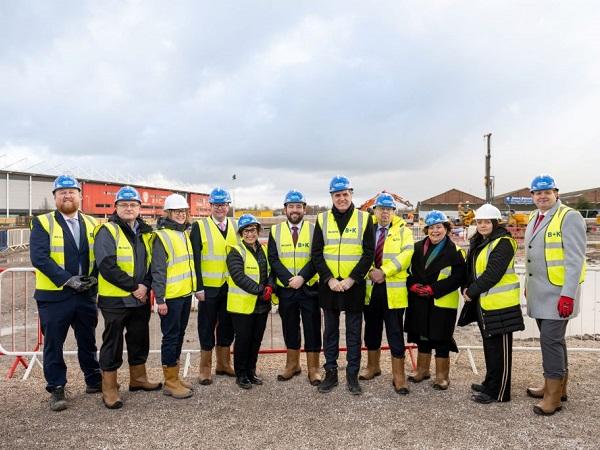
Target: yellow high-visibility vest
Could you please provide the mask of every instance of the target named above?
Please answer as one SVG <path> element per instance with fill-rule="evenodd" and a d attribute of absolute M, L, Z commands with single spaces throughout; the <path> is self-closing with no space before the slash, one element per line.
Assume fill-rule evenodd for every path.
<path fill-rule="evenodd" d="M 459 292 L 458 287 L 455 291 L 451 292 L 440 298 L 434 298 L 434 305 L 441 308 L 458 309 L 459 301 Z M 452 266 L 448 266 L 441 269 L 438 275 L 437 282 L 450 277 L 452 272 Z M 463 259 L 466 257 L 465 252 L 462 248 L 455 244 L 454 244 L 458 252 L 462 255 Z M 452 241 L 447 244 L 451 245 Z"/>
<path fill-rule="evenodd" d="M 324 259 L 334 278 L 339 279 L 343 279 L 348 277 L 361 258 L 363 253 L 362 248 L 363 235 L 368 220 L 370 220 L 368 213 L 359 210 L 355 208 L 349 221 L 341 235 L 333 214 L 331 210 L 323 213 L 319 213 L 317 217 L 317 221 L 321 227 L 323 236 L 324 244 L 323 253 Z"/>
<path fill-rule="evenodd" d="M 480 295 L 480 302 L 482 309 L 488 311 L 502 309 L 520 304 L 520 286 L 518 277 L 515 272 L 514 267 L 514 254 L 505 273 L 498 283 L 488 291 L 484 292 Z M 490 242 L 480 251 L 475 262 L 475 273 L 478 278 L 486 269 L 489 256 L 493 250 L 502 239 L 507 239 L 511 244 L 515 252 L 517 248 L 517 243 L 512 237 L 504 236 Z"/>
<path fill-rule="evenodd" d="M 388 307 L 390 309 L 395 309 L 406 308 L 408 305 L 408 291 L 406 286 L 406 282 L 408 275 L 408 270 L 414 250 L 414 243 L 412 230 L 406 227 L 404 220 L 394 215 L 384 242 L 382 262 L 381 270 L 385 273 L 385 278 Z M 372 282 L 367 282 L 365 304 L 369 306 L 373 287 Z M 374 223 L 377 224 L 377 220 L 374 216 Z"/>
<path fill-rule="evenodd" d="M 201 265 L 203 285 L 209 287 L 220 287 L 227 281 L 228 275 L 226 262 L 227 250 L 227 246 L 234 246 L 239 244 L 239 238 L 237 232 L 237 225 L 234 220 L 227 218 L 228 224 L 226 237 L 224 240 L 222 233 L 211 217 L 206 217 L 197 221 L 200 231 L 202 244 L 201 261 Z"/>
<path fill-rule="evenodd" d="M 166 287 L 165 300 L 188 296 L 196 291 L 196 279 L 195 268 L 191 244 L 188 233 L 165 228 L 155 231 L 155 235 L 160 239 L 167 253 L 167 262 Z"/>
<path fill-rule="evenodd" d="M 227 307 L 227 311 L 233 313 L 246 314 L 250 314 L 254 311 L 258 295 L 249 293 L 241 288 L 234 282 L 233 278 L 229 275 L 228 282 Z M 231 246 L 227 249 L 233 248 L 239 252 L 244 262 L 244 274 L 250 278 L 258 284 L 260 284 L 260 268 L 258 262 L 252 253 L 247 251 L 242 243 L 238 246 Z M 266 258 L 267 264 L 267 274 L 269 271 L 269 266 L 268 259 Z M 266 252 L 265 247 L 261 245 L 262 250 Z"/>
<path fill-rule="evenodd" d="M 286 222 L 279 223 L 271 228 L 271 234 L 276 244 L 279 259 L 285 268 L 294 276 L 309 262 L 311 257 L 312 239 L 314 230 L 314 226 L 311 222 L 304 221 L 302 227 L 299 231 L 298 240 L 296 245 L 294 245 L 290 228 Z M 318 275 L 314 275 L 310 280 L 306 281 L 306 285 L 310 286 L 318 281 Z M 275 282 L 282 287 L 286 287 L 278 278 Z"/>
<path fill-rule="evenodd" d="M 96 228 L 95 237 L 102 227 L 106 228 L 114 238 L 116 247 L 116 252 L 117 266 L 133 278 L 135 274 L 135 269 L 134 248 L 122 231 L 119 225 L 113 222 L 109 222 L 100 225 Z M 132 293 L 122 289 L 107 281 L 99 271 L 98 278 L 98 293 L 100 296 L 113 297 L 128 297 Z M 141 237 L 146 249 L 146 260 L 145 262 L 146 270 L 149 268 L 151 259 L 151 248 L 153 237 L 153 233 L 143 233 Z"/>
<path fill-rule="evenodd" d="M 561 204 L 553 216 L 544 233 L 544 252 L 547 270 L 548 281 L 552 284 L 558 286 L 564 286 L 565 279 L 564 253 L 561 228 L 563 220 L 566 214 L 573 209 Z M 579 280 L 580 285 L 585 280 L 586 270 L 586 261 L 584 259 Z M 530 214 L 529 218 L 530 222 L 536 214 L 535 211 Z"/>
<path fill-rule="evenodd" d="M 63 229 L 57 222 L 54 215 L 55 211 L 37 216 L 42 227 L 48 234 L 50 238 L 50 258 L 59 266 L 64 269 L 65 267 L 64 240 Z M 85 224 L 85 234 L 88 242 L 89 252 L 89 271 L 87 275 L 91 274 L 94 268 L 95 261 L 93 247 L 94 230 L 97 225 L 96 219 L 83 213 L 79 212 Z M 43 273 L 36 268 L 36 289 L 51 291 L 62 291 L 64 286 L 57 286 Z"/>

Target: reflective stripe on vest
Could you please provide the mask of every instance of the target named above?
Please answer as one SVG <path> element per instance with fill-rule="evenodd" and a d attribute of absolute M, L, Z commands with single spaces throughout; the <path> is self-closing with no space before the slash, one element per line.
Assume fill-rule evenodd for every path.
<path fill-rule="evenodd" d="M 121 230 L 120 226 L 113 222 L 108 222 L 96 227 L 95 236 L 102 227 L 106 228 L 113 237 L 115 242 L 117 266 L 131 277 L 135 276 L 135 261 L 134 250 L 130 242 Z M 128 297 L 132 293 L 122 289 L 107 281 L 99 271 L 98 278 L 98 293 L 100 296 L 113 297 Z M 151 242 L 153 237 L 153 233 L 143 233 L 142 238 L 146 251 L 146 259 L 145 264 L 147 269 L 149 268 L 151 259 Z"/>
<path fill-rule="evenodd" d="M 276 244 L 279 260 L 290 273 L 295 276 L 310 261 L 311 255 L 312 238 L 314 230 L 314 224 L 304 221 L 298 236 L 298 240 L 296 246 L 294 246 L 291 232 L 287 222 L 279 223 L 271 228 L 271 234 Z M 306 282 L 306 285 L 311 286 L 318 280 L 318 275 L 316 275 Z M 285 287 L 278 278 L 276 282 L 280 287 Z"/>
<path fill-rule="evenodd" d="M 492 287 L 489 291 L 482 293 L 480 297 L 480 302 L 482 309 L 488 311 L 502 309 L 520 304 L 520 289 L 519 280 L 514 270 L 514 252 L 507 270 L 498 283 Z M 479 277 L 486 270 L 489 256 L 493 250 L 502 239 L 507 239 L 511 244 L 515 252 L 517 248 L 517 242 L 511 237 L 503 236 L 487 244 L 478 255 L 475 264 L 476 277 Z"/>
<path fill-rule="evenodd" d="M 441 308 L 458 309 L 459 301 L 459 291 L 457 288 L 455 291 L 451 292 L 440 298 L 434 298 L 434 305 Z M 452 273 L 452 266 L 448 266 L 441 269 L 438 275 L 437 281 L 441 281 L 450 277 Z M 454 244 L 458 253 L 462 255 L 463 259 L 465 259 L 465 252 L 462 248 L 455 244 Z"/>
<path fill-rule="evenodd" d="M 354 209 L 351 217 L 342 234 L 340 234 L 337 223 L 331 210 L 324 213 L 318 213 L 317 220 L 322 229 L 324 243 L 323 254 L 324 259 L 334 278 L 341 279 L 348 277 L 362 256 L 362 239 L 367 221 L 370 220 L 368 213 Z"/>
<path fill-rule="evenodd" d="M 406 308 L 408 305 L 408 291 L 406 287 L 406 282 L 408 275 L 407 271 L 414 251 L 414 243 L 412 231 L 405 226 L 405 222 L 400 217 L 393 217 L 391 225 L 387 233 L 384 244 L 381 270 L 386 274 L 385 282 L 388 306 L 389 309 L 395 309 Z M 373 283 L 368 280 L 366 292 L 365 304 L 369 305 L 373 287 Z M 376 218 L 373 222 L 377 223 Z"/>
<path fill-rule="evenodd" d="M 64 269 L 65 262 L 63 229 L 57 222 L 53 212 L 43 215 L 37 216 L 42 227 L 49 234 L 50 244 L 50 258 L 59 266 Z M 93 247 L 94 230 L 97 225 L 96 220 L 92 217 L 79 212 L 85 224 L 85 234 L 88 242 L 89 254 L 89 270 L 88 275 L 92 273 L 95 261 Z M 44 274 L 40 270 L 36 269 L 36 289 L 51 291 L 61 291 L 63 287 L 57 286 Z"/>
<path fill-rule="evenodd" d="M 247 292 L 235 284 L 231 276 L 229 276 L 228 281 L 227 308 L 228 312 L 244 314 L 251 314 L 254 310 L 258 296 Z M 244 263 L 244 274 L 260 285 L 260 270 L 258 262 L 252 253 L 247 251 L 242 243 L 240 246 L 231 246 L 240 253 Z M 269 271 L 268 258 L 264 258 L 267 260 L 267 274 Z M 262 251 L 265 251 L 265 247 L 261 245 Z"/>
<path fill-rule="evenodd" d="M 196 289 L 196 276 L 191 244 L 188 233 L 165 228 L 156 231 L 155 234 L 161 241 L 167 253 L 167 262 L 166 287 L 165 300 L 187 296 L 193 293 Z"/>
<path fill-rule="evenodd" d="M 564 253 L 561 228 L 565 215 L 573 209 L 560 204 L 558 209 L 552 217 L 544 233 L 544 252 L 547 270 L 547 276 L 550 283 L 557 286 L 563 286 L 565 281 Z M 586 273 L 586 263 L 584 259 L 579 280 L 580 285 L 584 281 Z M 530 215 L 530 221 L 535 214 L 535 212 Z"/>
<path fill-rule="evenodd" d="M 239 239 L 237 233 L 237 225 L 232 219 L 228 218 L 228 222 L 226 238 L 224 238 L 220 230 L 211 217 L 206 217 L 197 221 L 200 231 L 202 243 L 201 262 L 202 278 L 204 286 L 213 287 L 221 287 L 227 280 L 228 275 L 226 262 L 227 250 L 227 245 L 234 246 L 239 244 Z"/>

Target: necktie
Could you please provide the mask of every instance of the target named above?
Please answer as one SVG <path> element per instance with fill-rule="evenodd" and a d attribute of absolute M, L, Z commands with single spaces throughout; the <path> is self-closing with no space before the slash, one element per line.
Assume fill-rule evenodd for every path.
<path fill-rule="evenodd" d="M 537 218 L 533 228 L 532 233 L 535 232 L 540 223 L 542 222 L 545 216 L 541 214 L 539 214 Z"/>
<path fill-rule="evenodd" d="M 292 226 L 291 228 L 292 232 L 292 236 L 294 247 L 296 246 L 298 239 L 298 227 L 296 226 Z"/>
<path fill-rule="evenodd" d="M 382 264 L 383 250 L 385 240 L 386 232 L 386 228 L 381 227 L 379 230 L 379 234 L 375 250 L 375 267 L 380 268 Z"/>
<path fill-rule="evenodd" d="M 220 222 L 218 225 L 219 229 L 223 232 L 225 232 L 226 228 L 226 223 L 224 222 Z"/>
<path fill-rule="evenodd" d="M 74 217 L 76 218 L 71 218 L 67 219 L 67 221 L 71 230 L 74 240 L 76 244 L 77 248 L 79 248 L 80 242 L 80 230 L 78 218 Z"/>

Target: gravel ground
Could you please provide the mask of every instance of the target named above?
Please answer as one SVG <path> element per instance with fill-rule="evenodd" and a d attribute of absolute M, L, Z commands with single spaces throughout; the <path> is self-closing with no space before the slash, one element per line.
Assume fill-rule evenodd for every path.
<path fill-rule="evenodd" d="M 112 411 L 103 406 L 99 394 L 85 395 L 83 381 L 75 359 L 68 359 L 70 378 L 68 389 L 69 409 L 58 413 L 49 411 L 41 369 L 35 368 L 28 382 L 17 379 L 0 381 L 0 395 L 3 399 L 3 412 L 0 424 L 0 448 L 21 448 L 36 445 L 48 448 L 262 448 L 591 448 L 600 448 L 596 431 L 600 428 L 600 396 L 593 381 L 598 375 L 600 353 L 570 353 L 571 379 L 569 397 L 561 412 L 552 417 L 537 417 L 532 412 L 533 400 L 526 396 L 524 387 L 541 380 L 539 352 L 514 352 L 512 402 L 503 404 L 480 405 L 470 401 L 470 383 L 481 381 L 482 375 L 473 375 L 465 355 L 452 364 L 450 389 L 446 392 L 434 391 L 429 382 L 411 386 L 409 396 L 399 396 L 392 391 L 389 358 L 385 353 L 382 376 L 363 384 L 363 396 L 353 397 L 346 391 L 343 371 L 340 371 L 340 386 L 329 394 L 320 394 L 308 384 L 305 374 L 285 383 L 275 381 L 277 370 L 284 365 L 284 355 L 260 355 L 259 372 L 266 384 L 243 392 L 230 378 L 220 377 L 209 387 L 195 385 L 195 396 L 186 400 L 174 400 L 159 393 L 130 393 L 122 389 L 124 409 Z M 158 359 L 152 355 L 148 365 L 153 378 L 161 377 Z M 473 351 L 477 366 L 483 370 L 482 352 Z M 0 358 L 0 370 L 5 374 L 11 360 Z M 127 382 L 126 370 L 121 370 L 119 378 L 124 388 Z"/>

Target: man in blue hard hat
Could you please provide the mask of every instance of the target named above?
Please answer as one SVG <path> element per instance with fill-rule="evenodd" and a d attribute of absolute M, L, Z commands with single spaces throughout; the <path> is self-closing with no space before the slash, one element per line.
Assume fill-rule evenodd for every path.
<path fill-rule="evenodd" d="M 39 317 L 44 338 L 44 353 L 43 364 L 47 391 L 51 393 L 50 407 L 54 412 L 68 408 L 65 393 L 67 367 L 63 355 L 63 348 L 69 328 L 73 328 L 77 344 L 79 365 L 84 374 L 87 394 L 101 392 L 101 375 L 96 353 L 95 330 L 97 323 L 97 311 L 96 302 L 97 284 L 93 245 L 94 228 L 97 224 L 95 219 L 80 212 L 81 188 L 76 178 L 62 174 L 54 182 L 53 193 L 57 210 L 33 218 L 30 239 L 30 259 L 36 270 L 36 288 L 34 296 L 37 302 Z"/>
<path fill-rule="evenodd" d="M 117 371 L 122 364 L 124 337 L 126 331 L 127 356 L 130 376 L 129 391 L 153 391 L 161 388 L 161 383 L 148 381 L 145 366 L 149 352 L 149 332 L 150 306 L 148 296 L 152 281 L 149 269 L 151 256 L 152 228 L 141 217 L 141 198 L 137 190 L 130 186 L 123 186 L 117 193 L 115 199 L 115 211 L 109 218 L 108 222 L 98 227 L 95 237 L 94 250 L 99 273 L 98 304 L 104 319 L 103 341 L 100 350 L 100 366 L 102 370 L 102 395 L 105 406 L 110 409 L 120 409 L 123 403 L 118 391 Z"/>
<path fill-rule="evenodd" d="M 196 221 L 192 224 L 190 239 L 193 248 L 197 285 L 196 298 L 199 302 L 198 321 L 198 331 L 201 349 L 199 380 L 200 385 L 210 385 L 212 381 L 212 353 L 216 346 L 216 374 L 235 377 L 235 372 L 231 364 L 230 346 L 235 338 L 231 316 L 227 311 L 228 274 L 226 262 L 227 252 L 227 245 L 234 246 L 238 244 L 237 225 L 234 219 L 227 217 L 231 201 L 230 193 L 222 187 L 216 187 L 209 194 L 210 216 Z"/>
<path fill-rule="evenodd" d="M 325 326 L 323 341 L 325 357 L 325 378 L 318 388 L 321 393 L 328 393 L 338 384 L 337 361 L 339 354 L 339 341 L 340 333 L 339 324 L 341 311 L 345 313 L 345 329 L 347 352 L 347 366 L 346 370 L 347 388 L 354 396 L 362 393 L 358 378 L 361 356 L 361 344 L 362 314 L 366 290 L 365 278 L 372 264 L 374 255 L 374 240 L 373 223 L 367 213 L 356 209 L 352 201 L 353 189 L 349 179 L 344 176 L 336 176 L 331 179 L 329 190 L 333 205 L 330 211 L 318 214 L 314 233 L 311 253 L 314 265 L 320 277 L 319 290 L 319 300 L 324 312 Z"/>
<path fill-rule="evenodd" d="M 318 277 L 311 260 L 311 248 L 315 225 L 303 219 L 306 212 L 306 199 L 300 191 L 291 190 L 285 195 L 284 208 L 287 220 L 272 227 L 269 235 L 268 248 L 269 262 L 275 278 L 279 300 L 279 313 L 281 317 L 284 340 L 287 350 L 287 359 L 285 369 L 276 377 L 280 381 L 287 381 L 300 373 L 300 350 L 301 346 L 300 325 L 301 317 L 304 336 L 309 381 L 314 387 L 321 383 L 319 360 L 321 348 L 321 316 L 318 299 Z"/>
<path fill-rule="evenodd" d="M 529 396 L 543 400 L 534 407 L 534 412 L 539 415 L 551 415 L 561 409 L 561 402 L 567 399 L 568 362 L 565 338 L 568 321 L 578 315 L 580 307 L 581 286 L 585 276 L 586 224 L 580 213 L 564 205 L 559 199 L 558 188 L 552 176 L 544 174 L 533 178 L 531 185 L 531 195 L 537 210 L 531 213 L 525 234 L 526 264 L 526 277 L 525 292 L 527 300 L 528 315 L 536 320 L 540 333 L 543 371 L 545 382 L 542 387 L 526 389 Z"/>

